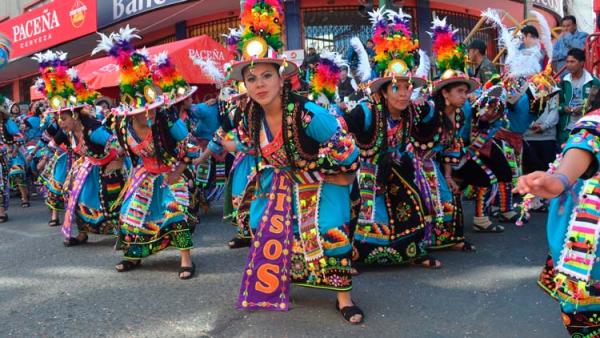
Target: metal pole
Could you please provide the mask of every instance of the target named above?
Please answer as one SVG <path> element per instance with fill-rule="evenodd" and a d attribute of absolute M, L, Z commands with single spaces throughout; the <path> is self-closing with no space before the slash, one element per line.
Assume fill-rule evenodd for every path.
<path fill-rule="evenodd" d="M 528 18 L 528 12 L 530 0 L 524 0 L 523 2 L 524 6 L 523 17 L 524 20 Z"/>

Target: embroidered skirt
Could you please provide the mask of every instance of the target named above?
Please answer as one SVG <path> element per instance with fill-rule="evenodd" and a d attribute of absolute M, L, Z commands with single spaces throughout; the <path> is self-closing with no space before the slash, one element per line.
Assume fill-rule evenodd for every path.
<path fill-rule="evenodd" d="M 82 158 L 75 162 L 70 171 L 66 180 L 67 193 L 73 193 L 80 190 L 78 196 L 68 196 L 68 207 L 74 203 L 74 209 L 75 221 L 80 232 L 84 232 L 107 235 L 113 235 L 115 230 L 118 226 L 118 208 L 115 204 L 125 181 L 124 177 L 123 170 L 118 170 L 111 172 L 106 172 L 102 167 L 95 165 L 88 167 L 80 165 L 85 158 Z M 81 170 L 89 170 L 83 182 L 79 182 L 78 177 L 83 177 L 84 173 L 80 173 Z M 69 201 L 73 198 L 77 198 L 75 202 Z M 79 188 L 80 184 L 84 185 Z"/>
<path fill-rule="evenodd" d="M 10 156 L 9 161 L 9 165 L 8 176 L 11 188 L 15 189 L 20 186 L 26 186 L 26 166 L 25 157 L 19 152 L 14 156 Z"/>
<path fill-rule="evenodd" d="M 584 312 L 569 313 L 561 312 L 564 325 L 572 338 L 600 338 L 600 312 L 594 311 L 582 311 Z"/>
<path fill-rule="evenodd" d="M 356 261 L 368 264 L 406 264 L 426 254 L 424 242 L 425 214 L 417 188 L 414 182 L 414 171 L 409 160 L 402 163 L 394 163 L 383 193 L 374 195 L 370 191 L 369 187 L 376 185 L 376 175 L 369 175 L 363 171 L 369 167 L 361 166 L 361 177 L 364 181 L 360 184 L 363 197 L 362 207 L 354 236 L 355 253 L 353 259 Z"/>
<path fill-rule="evenodd" d="M 285 199 L 287 204 L 291 202 L 295 219 L 286 221 L 293 227 L 293 233 L 290 270 L 292 282 L 297 285 L 308 287 L 326 289 L 337 291 L 349 291 L 352 287 L 351 265 L 352 261 L 352 247 L 350 239 L 351 230 L 349 226 L 350 220 L 350 186 L 343 186 L 326 183 L 317 184 L 297 185 L 289 189 L 290 193 Z M 275 184 L 273 169 L 266 169 L 254 177 L 260 181 L 260 190 L 256 186 L 256 179 L 250 182 L 240 205 L 238 218 L 242 223 L 246 218 L 254 234 L 262 220 L 268 219 L 269 201 L 269 192 Z M 298 221 L 300 208 L 304 209 L 305 215 L 309 214 L 315 217 L 306 222 Z M 302 232 L 301 229 L 313 222 L 309 231 Z M 306 204 L 315 204 L 316 209 L 305 208 Z M 296 188 L 300 186 L 305 187 L 310 186 L 310 189 Z"/>
<path fill-rule="evenodd" d="M 452 193 L 441 171 L 437 162 L 431 161 L 432 167 L 425 171 L 431 192 L 432 198 L 429 204 L 430 219 L 427 223 L 425 237 L 430 249 L 443 249 L 464 242 L 464 226 L 461 196 Z M 439 198 L 438 202 L 433 201 Z"/>
<path fill-rule="evenodd" d="M 193 248 L 192 237 L 194 226 L 188 222 L 189 197 L 186 180 L 182 178 L 175 184 L 168 185 L 164 182 L 166 174 L 153 175 L 147 172 L 142 168 L 136 166 L 123 191 L 124 200 L 120 210 L 120 230 L 118 236 L 117 249 L 123 250 L 126 259 L 140 259 L 156 253 L 169 247 L 173 247 L 180 250 L 185 250 Z"/>
<path fill-rule="evenodd" d="M 65 153 L 54 155 L 47 164 L 40 177 L 44 186 L 46 189 L 46 205 L 52 210 L 63 210 L 65 205 L 63 190 L 63 186 L 65 182 L 67 174 L 69 170 L 69 155 Z"/>

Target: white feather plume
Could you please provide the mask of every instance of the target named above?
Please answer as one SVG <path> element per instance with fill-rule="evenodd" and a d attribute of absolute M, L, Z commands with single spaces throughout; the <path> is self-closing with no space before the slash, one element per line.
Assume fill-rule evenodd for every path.
<path fill-rule="evenodd" d="M 43 78 L 39 77 L 35 80 L 34 86 L 37 88 L 41 88 L 45 87 L 45 82 Z"/>
<path fill-rule="evenodd" d="M 488 9 L 482 12 L 482 17 L 486 18 L 488 22 L 494 25 L 499 31 L 499 39 L 500 45 L 506 48 L 506 54 L 505 63 L 511 76 L 516 77 L 529 76 L 539 72 L 541 68 L 539 61 L 542 56 L 541 51 L 537 48 L 532 48 L 525 50 L 520 50 L 521 40 L 517 37 L 512 35 L 503 23 L 499 13 L 497 10 L 488 8 Z"/>
<path fill-rule="evenodd" d="M 549 59 L 551 63 L 553 52 L 552 37 L 552 33 L 548 23 L 544 15 L 537 11 L 533 10 L 531 12 L 536 18 L 541 28 L 541 34 L 540 38 L 542 41 L 544 48 Z"/>
<path fill-rule="evenodd" d="M 72 81 L 77 78 L 78 78 L 78 72 L 74 67 L 70 67 L 66 72 L 69 77 Z"/>
<path fill-rule="evenodd" d="M 45 54 L 40 52 L 39 53 L 35 53 L 31 58 L 39 63 L 41 63 L 45 61 Z"/>
<path fill-rule="evenodd" d="M 107 52 L 113 47 L 114 43 L 114 34 L 107 35 L 102 33 L 98 33 L 99 37 L 100 35 L 100 40 L 97 41 L 98 43 L 97 47 L 93 49 L 92 54 L 93 55 L 102 51 Z"/>
<path fill-rule="evenodd" d="M 168 53 L 167 51 L 163 51 L 154 56 L 154 63 L 158 65 L 161 65 L 166 63 L 168 59 Z"/>
<path fill-rule="evenodd" d="M 62 61 L 68 60 L 67 59 L 67 57 L 68 53 L 61 51 L 57 51 L 56 54 L 57 58 Z"/>
<path fill-rule="evenodd" d="M 358 58 L 357 74 L 361 82 L 365 82 L 370 79 L 372 71 L 368 55 L 362 43 L 359 38 L 355 36 L 349 41 Z"/>
<path fill-rule="evenodd" d="M 223 82 L 225 77 L 223 73 L 219 70 L 214 61 L 209 59 L 205 60 L 201 58 L 195 56 L 191 58 L 193 63 L 200 67 L 203 72 L 208 76 L 214 80 L 217 85 L 221 85 Z"/>
<path fill-rule="evenodd" d="M 134 38 L 139 39 L 141 39 L 141 37 L 134 33 L 138 32 L 138 29 L 130 27 L 129 24 L 125 26 L 127 27 L 120 28 L 118 33 L 114 36 L 115 40 L 122 41 L 130 41 Z"/>
<path fill-rule="evenodd" d="M 141 55 L 144 59 L 149 60 L 150 58 L 149 52 L 145 45 L 143 48 L 137 50 L 137 53 Z"/>
<path fill-rule="evenodd" d="M 427 32 L 429 35 L 433 37 L 434 33 L 432 32 L 437 28 L 442 28 L 447 27 L 451 30 L 454 35 L 458 32 L 458 29 L 453 29 L 452 30 L 453 26 L 449 24 L 447 24 L 447 16 L 442 19 L 436 16 L 434 16 L 432 22 L 431 32 Z"/>
<path fill-rule="evenodd" d="M 415 72 L 415 77 L 423 78 L 426 79 L 429 77 L 430 65 L 430 60 L 426 52 L 420 49 L 418 50 L 419 56 L 419 65 L 416 71 Z"/>
<path fill-rule="evenodd" d="M 400 8 L 397 12 L 393 10 L 389 9 L 385 11 L 385 15 L 386 14 L 388 19 L 394 21 L 404 21 L 411 18 L 411 15 L 407 14 L 403 12 L 402 8 Z"/>
<path fill-rule="evenodd" d="M 44 54 L 44 57 L 45 61 L 51 61 L 56 60 L 57 56 L 57 54 L 51 50 L 47 50 Z"/>
<path fill-rule="evenodd" d="M 320 53 L 320 58 L 329 60 L 339 67 L 345 66 L 349 65 L 347 63 L 339 53 L 325 50 Z"/>
<path fill-rule="evenodd" d="M 241 26 L 237 28 L 229 28 L 229 33 L 227 34 L 222 34 L 222 36 L 226 38 L 235 37 L 240 37 L 242 33 L 243 29 Z"/>
<path fill-rule="evenodd" d="M 370 20 L 372 24 L 372 25 L 376 25 L 379 21 L 386 20 L 385 14 L 386 10 L 384 6 L 382 6 L 370 12 L 369 13 Z"/>

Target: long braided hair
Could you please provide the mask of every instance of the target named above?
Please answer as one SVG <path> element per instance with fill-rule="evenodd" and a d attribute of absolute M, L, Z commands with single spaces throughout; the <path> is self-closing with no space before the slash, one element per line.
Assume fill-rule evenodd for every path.
<path fill-rule="evenodd" d="M 443 128 L 446 130 L 451 130 L 455 127 L 454 122 L 450 120 L 450 119 L 445 112 L 446 107 L 447 107 L 445 98 L 443 97 L 442 92 L 443 90 L 450 91 L 456 87 L 466 84 L 459 82 L 451 83 L 438 90 L 433 96 L 433 100 L 435 105 L 435 109 L 439 111 L 441 114 Z"/>
<path fill-rule="evenodd" d="M 262 122 L 264 118 L 264 110 L 256 101 L 250 98 L 249 102 L 244 109 L 244 113 L 248 118 L 249 132 L 251 136 L 254 150 L 256 155 L 255 158 L 255 165 L 257 169 L 257 180 L 258 182 L 260 173 L 258 169 L 259 163 L 259 157 L 261 156 L 260 147 L 260 133 L 262 126 Z M 281 101 L 281 111 L 283 115 L 282 120 L 282 132 L 284 148 L 290 166 L 294 171 L 296 167 L 293 154 L 290 148 L 290 143 L 287 134 L 289 127 L 290 129 L 286 116 L 286 111 L 290 96 L 291 96 L 291 81 L 286 79 L 282 88 Z M 277 66 L 273 65 L 276 70 L 277 72 Z"/>
<path fill-rule="evenodd" d="M 260 152 L 260 133 L 262 126 L 262 122 L 264 118 L 264 111 L 260 105 L 254 100 L 250 99 L 250 101 L 245 108 L 245 113 L 249 118 L 249 131 L 251 135 L 254 149 L 257 155 L 257 162 Z M 285 114 L 291 93 L 291 83 L 289 80 L 285 80 L 283 86 L 281 99 L 282 113 L 284 115 L 282 118 L 282 132 L 285 154 L 290 161 L 289 165 L 295 170 L 295 164 L 293 160 L 294 156 L 290 148 L 289 140 L 287 132 L 290 127 Z"/>

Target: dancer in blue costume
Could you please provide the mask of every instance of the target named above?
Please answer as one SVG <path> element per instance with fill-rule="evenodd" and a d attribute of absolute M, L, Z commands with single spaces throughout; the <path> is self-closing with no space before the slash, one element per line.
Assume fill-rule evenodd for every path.
<path fill-rule="evenodd" d="M 47 206 L 51 212 L 51 216 L 48 225 L 52 227 L 60 225 L 59 213 L 64 209 L 64 184 L 67 175 L 76 156 L 71 150 L 69 138 L 59 126 L 57 122 L 52 122 L 45 130 L 38 144 L 37 148 L 42 149 L 46 148 L 45 154 L 40 161 L 39 165 L 44 168 L 41 172 L 40 178 L 46 190 L 46 196 L 45 201 Z M 48 117 L 53 114 L 48 113 Z"/>
<path fill-rule="evenodd" d="M 337 119 L 324 108 L 290 91 L 291 84 L 285 78 L 297 70 L 295 65 L 277 57 L 276 49 L 282 47 L 279 35 L 283 18 L 283 7 L 280 1 L 245 1 L 241 24 L 245 25 L 241 43 L 244 60 L 233 65 L 231 71 L 232 79 L 244 82 L 250 100 L 244 108 L 245 119 L 236 129 L 236 139 L 245 151 L 254 150 L 257 160 L 257 173 L 246 189 L 244 200 L 250 200 L 249 213 L 243 213 L 240 205 L 239 216 L 247 216 L 254 236 L 238 297 L 238 307 L 245 309 L 287 310 L 289 305 L 289 282 L 303 286 L 337 291 L 337 308 L 349 323 L 357 324 L 363 321 L 363 311 L 353 302 L 350 292 L 352 288 L 351 264 L 350 191 L 355 172 L 358 168 L 358 151 L 352 139 L 341 127 Z M 263 15 L 268 16 L 269 27 L 259 31 L 255 26 Z"/>
<path fill-rule="evenodd" d="M 252 150 L 244 152 L 242 148 L 238 148 L 234 138 L 235 133 L 234 130 L 244 117 L 243 113 L 245 104 L 247 97 L 245 93 L 237 94 L 233 91 L 229 91 L 228 98 L 223 97 L 225 106 L 220 128 L 214 134 L 205 151 L 197 162 L 202 162 L 214 155 L 222 154 L 225 151 L 235 154 L 228 177 L 223 219 L 229 219 L 238 230 L 235 237 L 228 242 L 228 246 L 232 249 L 246 247 L 250 245 L 251 233 L 248 221 L 238 222 L 238 219 L 247 220 L 247 217 L 238 217 L 239 206 L 243 203 L 249 203 L 249 201 L 244 201 L 243 196 L 248 184 L 255 173 L 255 165 L 257 161 Z M 241 209 L 248 210 L 246 207 Z"/>
<path fill-rule="evenodd" d="M 597 319 L 600 315 L 600 264 L 597 259 L 600 230 L 600 216 L 598 210 L 600 203 L 600 175 L 598 163 L 600 163 L 600 109 L 586 115 L 577 122 L 562 152 L 562 157 L 549 172 L 535 172 L 519 178 L 516 190 L 522 194 L 530 194 L 547 199 L 552 198 L 549 210 L 547 226 L 547 237 L 551 255 L 556 261 L 554 266 L 553 283 L 548 291 L 559 300 L 563 322 L 572 337 L 600 337 L 600 324 Z"/>
<path fill-rule="evenodd" d="M 133 165 L 129 178 L 121 193 L 120 226 L 116 248 L 124 251 L 124 259 L 114 267 L 119 272 L 129 271 L 140 266 L 142 259 L 172 246 L 180 251 L 181 261 L 177 276 L 181 279 L 193 278 L 195 268 L 191 256 L 193 226 L 188 219 L 189 196 L 187 183 L 182 174 L 189 164 L 192 153 L 188 152 L 188 131 L 184 123 L 179 117 L 179 112 L 166 102 L 176 102 L 180 95 L 189 96 L 190 89 L 184 81 L 172 81 L 174 88 L 166 95 L 158 95 L 159 90 L 153 80 L 150 61 L 148 56 L 135 50 L 130 42 L 134 38 L 141 38 L 135 34 L 136 30 L 128 26 L 109 36 L 101 34 L 101 42 L 94 52 L 105 51 L 120 64 L 120 75 L 121 105 L 113 110 L 116 120 L 116 130 L 119 142 L 131 158 Z"/>
<path fill-rule="evenodd" d="M 503 87 L 499 76 L 495 75 L 484 86 L 484 90 L 480 92 L 472 107 L 473 113 L 470 120 L 465 118 L 464 129 L 469 129 L 465 140 L 463 135 L 465 158 L 455 169 L 452 175 L 461 181 L 461 190 L 468 185 L 474 186 L 475 195 L 475 210 L 473 224 L 473 228 L 475 232 L 495 233 L 504 232 L 504 227 L 491 222 L 489 215 L 492 201 L 496 198 L 499 182 L 511 183 L 512 179 L 512 172 L 508 161 L 502 150 L 502 143 L 494 140 L 495 135 L 507 122 L 505 117 L 506 99 L 506 92 Z M 462 107 L 464 112 L 472 109 L 468 101 L 466 107 Z"/>
<path fill-rule="evenodd" d="M 435 54 L 437 70 L 440 74 L 439 79 L 433 82 L 432 95 L 432 100 L 441 119 L 440 138 L 430 146 L 424 145 L 414 148 L 415 156 L 415 170 L 422 172 L 418 175 L 425 177 L 428 184 L 421 185 L 421 192 L 427 196 L 423 199 L 428 208 L 430 216 L 426 230 L 426 239 L 431 249 L 440 249 L 447 248 L 469 252 L 474 250 L 473 246 L 465 240 L 462 207 L 459 187 L 452 177 L 452 169 L 461 163 L 463 156 L 463 144 L 461 134 L 464 123 L 464 115 L 462 109 L 467 99 L 467 95 L 479 87 L 479 83 L 475 80 L 470 78 L 465 72 L 464 46 L 459 42 L 451 25 L 447 24 L 446 19 L 441 20 L 435 17 L 432 28 L 433 50 Z"/>
<path fill-rule="evenodd" d="M 65 216 L 62 226 L 65 246 L 75 246 L 88 242 L 88 233 L 107 235 L 113 235 L 118 222 L 118 213 L 112 211 L 124 182 L 123 165 L 120 156 L 122 152 L 114 135 L 95 118 L 93 103 L 98 93 L 90 90 L 84 81 L 79 78 L 75 69 L 69 69 L 65 53 L 48 51 L 42 54 L 38 54 L 33 58 L 40 63 L 40 69 L 45 86 L 43 94 L 49 99 L 50 113 L 55 113 L 58 119 L 58 124 L 69 140 L 69 144 L 73 153 L 80 157 L 72 164 L 62 187 L 66 193 L 66 203 Z M 73 226 L 77 226 L 78 234 L 74 237 Z M 61 83 L 61 88 L 55 85 Z M 63 178 L 57 177 L 59 181 Z"/>
<path fill-rule="evenodd" d="M 14 152 L 14 148 L 19 146 L 19 143 L 22 142 L 23 138 L 19 132 L 18 127 L 10 117 L 10 108 L 13 104 L 10 100 L 1 95 L 0 96 L 0 180 L 0 223 L 5 223 L 8 219 L 8 215 L 6 214 L 9 204 L 9 198 L 10 186 L 8 178 L 10 155 Z"/>
<path fill-rule="evenodd" d="M 439 268 L 441 263 L 427 256 L 424 242 L 426 211 L 421 200 L 420 189 L 413 165 L 413 155 L 406 149 L 417 146 L 433 144 L 438 136 L 439 120 L 433 107 L 419 95 L 415 98 L 420 101 L 417 105 L 410 100 L 414 88 L 425 87 L 429 61 L 424 53 L 420 53 L 420 69 L 413 73 L 418 46 L 411 38 L 409 17 L 402 12 L 377 10 L 371 14 L 374 27 L 373 41 L 377 52 L 376 70 L 380 76 L 369 84 L 374 98 L 373 102 L 364 102 L 343 116 L 349 131 L 353 133 L 361 153 L 361 166 L 358 178 L 361 201 L 357 227 L 354 233 L 355 261 L 371 264 L 417 264 L 424 267 Z M 411 41 L 404 45 L 387 42 L 390 41 Z"/>
<path fill-rule="evenodd" d="M 21 133 L 20 124 L 21 114 L 19 105 L 14 103 L 9 107 L 10 116 L 2 121 L 2 122 L 7 133 L 11 135 L 16 142 L 10 142 L 9 140 L 10 145 L 8 153 L 8 180 L 11 189 L 15 189 L 18 190 L 21 196 L 21 205 L 24 209 L 30 206 L 28 189 L 26 180 L 27 174 L 26 151 L 24 146 L 26 141 L 25 136 Z"/>

